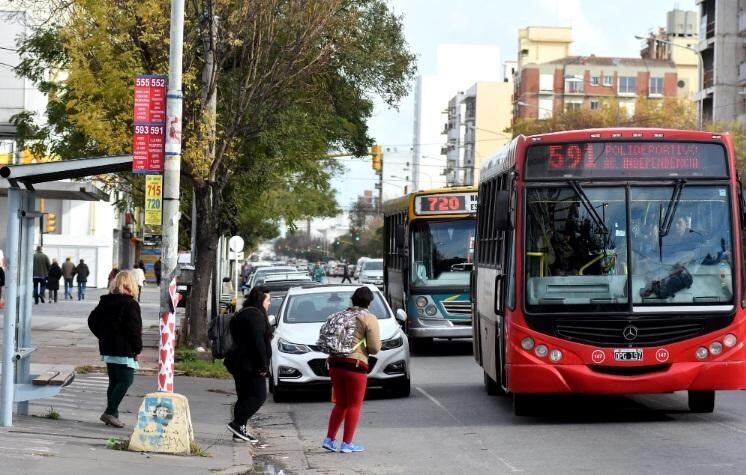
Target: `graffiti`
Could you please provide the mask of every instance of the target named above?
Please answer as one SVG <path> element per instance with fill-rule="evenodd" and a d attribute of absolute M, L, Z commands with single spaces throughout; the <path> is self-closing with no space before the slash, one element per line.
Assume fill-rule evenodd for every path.
<path fill-rule="evenodd" d="M 136 426 L 130 442 L 132 450 L 173 453 L 188 453 L 190 449 L 190 443 L 193 438 L 193 433 L 191 425 L 188 404 L 183 396 L 164 393 L 152 393 L 147 395 L 141 405 Z"/>

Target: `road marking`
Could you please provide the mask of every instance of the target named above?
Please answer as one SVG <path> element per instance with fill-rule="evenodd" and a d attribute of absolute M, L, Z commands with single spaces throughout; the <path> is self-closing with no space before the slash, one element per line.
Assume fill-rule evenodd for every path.
<path fill-rule="evenodd" d="M 415 388 L 426 397 L 438 407 L 442 409 L 445 412 L 455 421 L 462 426 L 466 425 L 452 413 L 441 403 L 433 396 L 428 393 L 427 391 L 420 387 Z M 499 461 L 508 469 L 514 473 L 523 472 L 523 470 L 516 467 L 506 460 L 495 453 L 489 449 L 486 449 Z M 484 447 L 482 440 L 477 437 L 477 440 L 480 446 Z"/>

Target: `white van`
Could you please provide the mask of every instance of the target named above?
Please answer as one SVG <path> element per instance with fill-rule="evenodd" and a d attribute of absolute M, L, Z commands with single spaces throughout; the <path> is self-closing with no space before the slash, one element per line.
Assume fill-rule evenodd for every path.
<path fill-rule="evenodd" d="M 360 257 L 358 260 L 354 271 L 353 278 L 359 280 L 359 275 L 362 265 L 365 261 L 369 259 L 368 257 Z"/>
<path fill-rule="evenodd" d="M 382 289 L 383 287 L 383 259 L 367 259 L 362 263 L 362 267 L 360 271 L 359 278 L 360 283 L 364 285 L 369 284 L 375 285 Z"/>

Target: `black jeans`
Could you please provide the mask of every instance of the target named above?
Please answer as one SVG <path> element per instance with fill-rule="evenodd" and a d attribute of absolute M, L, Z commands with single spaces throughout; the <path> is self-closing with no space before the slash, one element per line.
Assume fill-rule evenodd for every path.
<path fill-rule="evenodd" d="M 128 389 L 133 384 L 134 369 L 122 364 L 107 363 L 107 369 L 109 380 L 109 385 L 107 391 L 107 406 L 105 413 L 118 418 L 119 416 L 118 408 Z"/>
<path fill-rule="evenodd" d="M 44 293 L 46 286 L 46 277 L 41 277 L 35 276 L 32 278 L 33 282 L 33 296 L 36 304 L 38 304 L 40 299 L 44 303 Z"/>
<path fill-rule="evenodd" d="M 233 424 L 239 427 L 247 424 L 249 418 L 256 413 L 266 400 L 267 394 L 266 377 L 247 372 L 233 373 L 236 389 L 237 397 L 237 401 L 234 407 L 234 411 Z"/>

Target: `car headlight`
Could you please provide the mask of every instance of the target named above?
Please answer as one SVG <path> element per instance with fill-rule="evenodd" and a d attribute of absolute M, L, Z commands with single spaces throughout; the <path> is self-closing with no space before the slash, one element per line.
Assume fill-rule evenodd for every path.
<path fill-rule="evenodd" d="M 401 335 L 390 339 L 384 340 L 381 343 L 381 350 L 389 350 L 397 348 L 403 346 L 403 339 Z"/>
<path fill-rule="evenodd" d="M 278 341 L 278 351 L 289 354 L 302 354 L 307 353 L 311 351 L 307 345 L 291 343 L 281 338 Z"/>

